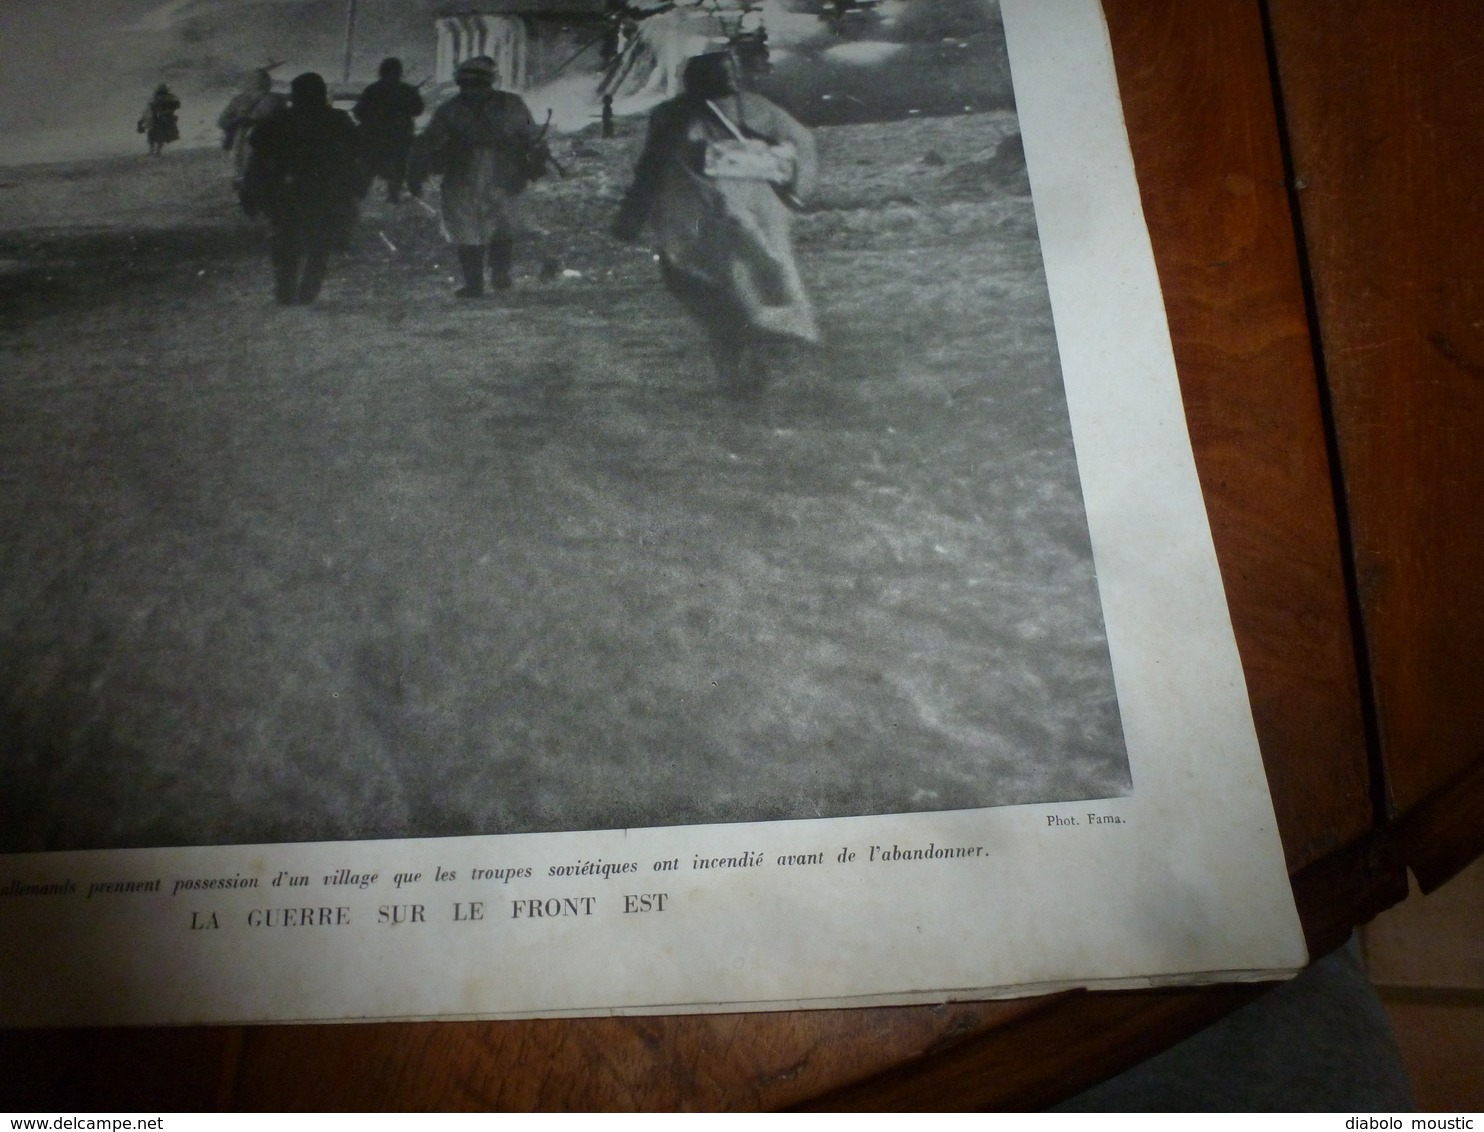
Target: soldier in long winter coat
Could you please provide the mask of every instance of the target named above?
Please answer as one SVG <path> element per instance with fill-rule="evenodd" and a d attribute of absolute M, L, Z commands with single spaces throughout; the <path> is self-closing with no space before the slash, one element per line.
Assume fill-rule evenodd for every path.
<path fill-rule="evenodd" d="M 331 108 L 324 78 L 311 72 L 293 79 L 289 109 L 255 126 L 249 140 L 250 154 L 241 191 L 241 203 L 248 216 L 265 215 L 272 225 L 271 251 L 276 299 L 281 305 L 311 303 L 320 293 L 332 252 L 345 250 L 357 219 L 357 203 L 369 186 L 358 160 L 357 133 L 348 113 Z"/>
<path fill-rule="evenodd" d="M 441 105 L 414 144 L 409 166 L 408 189 L 417 195 L 428 176 L 442 174 L 442 223 L 447 240 L 456 246 L 464 283 L 455 293 L 461 299 L 483 295 L 486 257 L 493 287 L 509 288 L 516 230 L 514 200 L 531 179 L 530 156 L 540 149 L 540 137 L 527 105 L 517 94 L 494 90 L 495 63 L 483 56 L 463 61 L 455 72 L 459 93 Z"/>
<path fill-rule="evenodd" d="M 683 74 L 683 93 L 652 111 L 646 142 L 613 230 L 619 240 L 636 241 L 646 221 L 654 233 L 663 278 L 668 288 L 707 331 L 717 372 L 724 385 L 736 391 L 755 391 L 767 378 L 765 347 L 772 340 L 819 341 L 819 330 L 793 254 L 790 203 L 798 204 L 813 191 L 817 175 L 816 147 L 808 130 L 767 98 L 737 89 L 737 66 L 728 53 L 712 53 L 691 58 Z M 792 167 L 777 165 L 780 176 L 730 175 L 727 166 L 713 167 L 718 142 L 725 148 L 740 137 L 762 146 L 784 144 L 792 149 Z"/>

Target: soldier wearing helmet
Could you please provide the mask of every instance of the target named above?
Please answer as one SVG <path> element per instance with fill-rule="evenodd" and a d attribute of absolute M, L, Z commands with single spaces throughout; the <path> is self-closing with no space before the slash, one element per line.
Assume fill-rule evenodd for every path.
<path fill-rule="evenodd" d="M 527 105 L 517 94 L 495 89 L 496 64 L 485 55 L 463 61 L 454 73 L 459 92 L 437 108 L 425 130 L 416 139 L 409 165 L 408 188 L 417 196 L 428 176 L 441 176 L 442 209 L 441 216 L 445 236 L 457 249 L 464 284 L 454 293 L 461 298 L 474 298 L 485 294 L 485 267 L 496 290 L 510 287 L 516 230 L 515 199 L 529 181 L 529 156 L 540 144 L 540 136 Z"/>

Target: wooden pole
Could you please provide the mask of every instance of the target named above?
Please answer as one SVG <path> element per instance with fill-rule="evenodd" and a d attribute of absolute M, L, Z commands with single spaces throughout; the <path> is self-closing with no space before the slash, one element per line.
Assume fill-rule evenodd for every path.
<path fill-rule="evenodd" d="M 351 77 L 352 60 L 357 11 L 357 0 L 348 0 L 343 65 L 342 81 L 348 83 Z"/>

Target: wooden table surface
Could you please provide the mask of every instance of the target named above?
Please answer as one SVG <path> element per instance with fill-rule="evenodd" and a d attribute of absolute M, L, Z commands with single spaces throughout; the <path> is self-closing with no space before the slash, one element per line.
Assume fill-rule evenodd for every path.
<path fill-rule="evenodd" d="M 1375 912 L 1404 897 L 1407 866 L 1430 889 L 1484 850 L 1484 392 L 1484 89 L 1478 81 L 1484 33 L 1474 0 L 1401 5 L 1380 0 L 1105 0 L 1138 175 L 1162 281 L 1187 413 L 1290 870 L 1312 952 L 1328 952 Z M 1 1107 L 142 1109 L 518 1109 L 1027 1108 L 1063 1097 L 1156 1052 L 1261 992 L 1259 987 L 1217 987 L 1194 990 L 1089 994 L 950 1006 L 718 1016 L 517 1022 L 14 1032 L 0 1035 Z"/>

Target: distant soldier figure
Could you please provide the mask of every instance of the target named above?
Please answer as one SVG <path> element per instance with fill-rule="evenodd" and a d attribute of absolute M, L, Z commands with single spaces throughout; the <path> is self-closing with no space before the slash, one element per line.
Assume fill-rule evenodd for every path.
<path fill-rule="evenodd" d="M 180 101 L 163 82 L 156 89 L 146 105 L 137 125 L 138 131 L 146 135 L 149 154 L 156 156 L 161 155 L 166 144 L 179 140 L 178 112 L 181 106 Z"/>
<path fill-rule="evenodd" d="M 606 139 L 614 137 L 615 133 L 613 98 L 611 94 L 603 94 L 601 102 L 601 136 Z"/>
<path fill-rule="evenodd" d="M 816 147 L 808 130 L 767 98 L 737 89 L 738 66 L 729 53 L 715 52 L 691 58 L 684 69 L 682 95 L 658 105 L 651 114 L 646 142 L 612 231 L 618 239 L 635 242 L 646 224 L 652 229 L 663 280 L 674 296 L 707 332 L 718 377 L 728 391 L 749 394 L 760 391 L 767 378 L 766 348 L 774 341 L 818 342 L 819 330 L 795 260 L 790 231 L 791 209 L 812 192 L 817 176 Z"/>
<path fill-rule="evenodd" d="M 730 46 L 744 75 L 753 76 L 763 74 L 770 70 L 770 52 L 768 44 L 768 34 L 760 13 L 754 10 L 744 13 L 730 39 Z"/>
<path fill-rule="evenodd" d="M 460 92 L 439 106 L 426 129 L 415 140 L 409 166 L 409 189 L 417 196 L 429 175 L 442 175 L 442 221 L 445 237 L 456 246 L 464 283 L 454 294 L 462 299 L 482 296 L 487 252 L 491 283 L 497 290 L 510 287 L 515 235 L 514 200 L 545 164 L 545 149 L 526 103 L 516 94 L 494 90 L 495 63 L 483 55 L 460 63 L 454 75 Z"/>
<path fill-rule="evenodd" d="M 378 80 L 363 91 L 352 112 L 360 127 L 362 159 L 369 173 L 386 181 L 388 202 L 399 202 L 406 176 L 408 160 L 415 133 L 415 121 L 424 109 L 424 102 L 416 87 L 402 81 L 403 65 L 397 58 L 387 58 L 380 64 Z"/>
<path fill-rule="evenodd" d="M 273 82 L 269 69 L 259 68 L 252 73 L 244 90 L 232 98 L 219 116 L 217 125 L 223 131 L 222 148 L 232 154 L 234 187 L 241 189 L 249 155 L 248 138 L 254 126 L 284 111 L 288 101 L 284 96 L 272 90 Z"/>
<path fill-rule="evenodd" d="M 356 129 L 348 113 L 331 108 L 325 79 L 315 73 L 305 73 L 292 80 L 289 108 L 252 128 L 248 144 L 250 153 L 239 197 L 247 216 L 265 215 L 272 224 L 271 252 L 276 300 L 281 304 L 309 304 L 319 295 L 332 251 L 345 251 L 357 219 L 357 201 L 364 196 L 368 184 L 359 163 Z"/>

